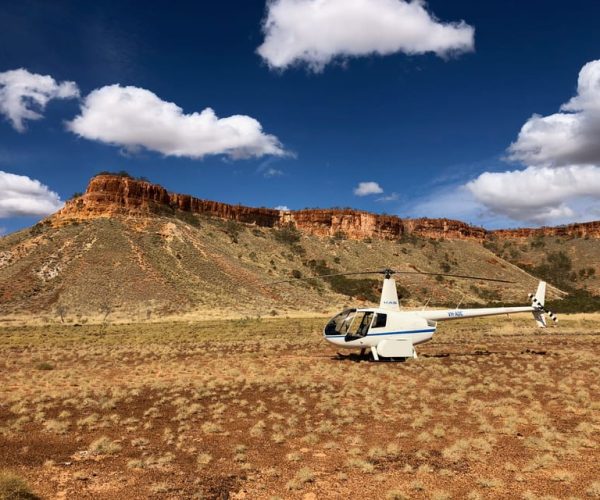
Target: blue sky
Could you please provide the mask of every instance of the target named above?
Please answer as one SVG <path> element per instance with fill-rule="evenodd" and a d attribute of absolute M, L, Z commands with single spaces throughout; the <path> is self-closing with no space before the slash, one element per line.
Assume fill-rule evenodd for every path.
<path fill-rule="evenodd" d="M 101 170 L 124 170 L 162 184 L 170 190 L 231 203 L 292 208 L 345 206 L 403 216 L 447 216 L 491 228 L 563 223 L 600 218 L 600 151 L 594 145 L 600 122 L 600 37 L 597 27 L 599 1 L 430 1 L 425 5 L 396 0 L 358 0 L 355 12 L 339 0 L 322 0 L 324 11 L 315 10 L 315 0 L 200 2 L 120 2 L 30 1 L 0 3 L 0 172 L 0 226 L 5 233 L 31 224 L 76 192 L 83 191 L 90 177 Z M 53 79 L 44 107 L 25 97 L 16 111 L 5 90 L 28 78 L 38 86 L 42 75 Z M 203 116 L 211 128 L 208 137 L 189 115 L 211 108 L 216 116 Z M 23 109 L 33 109 L 41 116 L 37 119 L 22 117 Z M 578 75 L 587 64 L 585 79 L 578 89 Z M 117 108 L 125 97 L 133 108 Z M 560 107 L 577 96 L 578 100 L 566 110 Z M 231 123 L 216 120 L 241 115 Z M 222 127 L 234 127 L 234 138 Z M 141 115 L 155 107 L 157 114 Z M 417 38 L 407 36 L 414 27 Z"/>

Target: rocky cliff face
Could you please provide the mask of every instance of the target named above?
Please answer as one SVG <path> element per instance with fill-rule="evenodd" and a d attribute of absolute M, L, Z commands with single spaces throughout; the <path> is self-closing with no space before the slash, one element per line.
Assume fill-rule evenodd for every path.
<path fill-rule="evenodd" d="M 284 211 L 227 204 L 169 192 L 161 186 L 144 181 L 115 175 L 99 175 L 92 178 L 84 195 L 67 202 L 64 208 L 52 217 L 52 221 L 59 224 L 65 220 L 120 216 L 140 217 L 155 214 L 169 214 L 178 211 L 196 214 L 202 214 L 264 227 L 280 227 L 291 225 L 303 233 L 325 237 L 340 237 L 352 239 L 363 239 L 367 238 L 393 240 L 411 236 L 440 239 L 458 239 L 482 241 L 491 235 L 501 239 L 542 235 L 572 236 L 600 238 L 600 222 L 580 224 L 551 228 L 488 231 L 456 220 L 423 218 L 415 219 L 402 219 L 396 216 L 380 215 L 362 211 L 335 209 Z"/>
<path fill-rule="evenodd" d="M 247 207 L 238 205 L 231 205 L 208 200 L 199 199 L 188 195 L 170 193 L 161 186 L 148 182 L 115 175 L 99 175 L 92 178 L 84 195 L 67 202 L 64 208 L 55 215 L 55 220 L 68 219 L 82 219 L 120 215 L 127 216 L 138 216 L 154 214 L 163 214 L 178 210 L 183 212 L 205 214 L 227 219 L 269 227 L 273 227 L 279 222 L 280 211 L 272 209 Z"/>
<path fill-rule="evenodd" d="M 572 238 L 589 238 L 600 239 L 600 221 L 595 221 L 584 223 L 577 223 L 566 225 L 553 227 L 529 228 L 525 228 L 501 230 L 490 231 L 488 236 L 493 236 L 499 239 L 526 238 L 544 236 L 554 236 Z"/>

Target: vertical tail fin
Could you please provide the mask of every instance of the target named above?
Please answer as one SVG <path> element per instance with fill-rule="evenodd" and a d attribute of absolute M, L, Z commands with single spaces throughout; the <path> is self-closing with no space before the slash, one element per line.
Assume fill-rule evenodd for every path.
<path fill-rule="evenodd" d="M 535 299 L 536 299 L 538 304 L 544 307 L 545 303 L 546 283 L 547 282 L 541 281 L 540 281 L 535 295 Z"/>
<path fill-rule="evenodd" d="M 382 292 L 380 302 L 380 308 L 385 309 L 396 311 L 400 310 L 395 280 L 392 278 L 385 278 L 383 284 Z"/>
<path fill-rule="evenodd" d="M 533 315 L 539 327 L 544 328 L 546 327 L 546 321 L 544 312 L 548 314 L 555 324 L 559 322 L 555 314 L 545 308 L 545 304 L 546 282 L 540 281 L 535 295 L 529 294 L 530 299 L 532 304 L 533 309 Z"/>

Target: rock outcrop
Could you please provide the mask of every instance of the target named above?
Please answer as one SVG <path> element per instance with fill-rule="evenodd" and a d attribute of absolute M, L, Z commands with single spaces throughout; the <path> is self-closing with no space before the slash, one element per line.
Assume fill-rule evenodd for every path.
<path fill-rule="evenodd" d="M 120 175 L 99 175 L 92 178 L 85 193 L 81 196 L 67 202 L 64 208 L 52 217 L 53 222 L 60 223 L 64 220 L 83 220 L 88 218 L 122 216 L 136 217 L 157 214 L 167 215 L 179 212 L 206 215 L 264 227 L 277 227 L 292 226 L 304 233 L 324 237 L 336 237 L 354 239 L 376 239 L 395 240 L 412 236 L 437 239 L 457 239 L 482 241 L 491 236 L 501 239 L 520 238 L 542 235 L 600 238 L 600 221 L 549 228 L 504 230 L 490 231 L 455 220 L 422 218 L 416 219 L 403 219 L 396 216 L 378 214 L 348 209 L 325 209 L 290 211 L 234 205 L 196 198 L 188 195 L 170 193 L 160 185 Z"/>
<path fill-rule="evenodd" d="M 67 219 L 83 219 L 99 217 L 109 217 L 117 215 L 136 216 L 173 213 L 176 209 L 183 212 L 211 215 L 225 219 L 269 227 L 274 227 L 280 220 L 280 211 L 266 208 L 257 208 L 234 205 L 205 200 L 182 194 L 170 193 L 160 185 L 127 177 L 114 175 L 99 175 L 91 179 L 85 194 L 67 202 L 64 208 L 55 215 L 56 220 Z"/>
<path fill-rule="evenodd" d="M 554 236 L 570 238 L 587 238 L 600 239 L 600 221 L 595 221 L 584 223 L 576 223 L 565 225 L 552 227 L 530 228 L 509 229 L 489 231 L 488 235 L 500 239 L 525 238 L 549 236 Z"/>

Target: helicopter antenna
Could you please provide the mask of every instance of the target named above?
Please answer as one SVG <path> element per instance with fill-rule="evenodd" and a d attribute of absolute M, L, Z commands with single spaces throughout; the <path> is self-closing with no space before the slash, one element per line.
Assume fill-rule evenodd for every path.
<path fill-rule="evenodd" d="M 464 299 L 464 295 L 461 295 L 461 297 L 459 301 L 456 306 L 455 310 L 458 310 Z"/>

